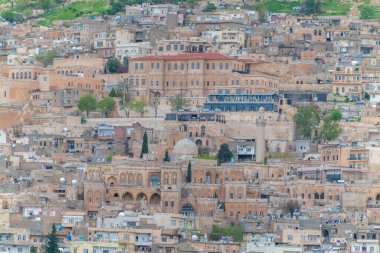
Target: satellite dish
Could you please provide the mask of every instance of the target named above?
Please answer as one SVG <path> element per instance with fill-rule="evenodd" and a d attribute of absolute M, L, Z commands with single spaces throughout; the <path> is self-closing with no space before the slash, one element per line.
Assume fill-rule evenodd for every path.
<path fill-rule="evenodd" d="M 192 235 L 192 241 L 197 241 L 199 239 L 197 235 Z"/>
<path fill-rule="evenodd" d="M 117 215 L 120 217 L 125 217 L 126 216 L 124 212 L 121 212 Z"/>
<path fill-rule="evenodd" d="M 63 177 L 62 176 L 59 180 L 61 184 L 64 184 L 66 181 L 67 180 Z"/>
<path fill-rule="evenodd" d="M 72 181 L 72 185 L 77 185 L 78 181 L 77 183 L 77 180 L 73 179 Z"/>

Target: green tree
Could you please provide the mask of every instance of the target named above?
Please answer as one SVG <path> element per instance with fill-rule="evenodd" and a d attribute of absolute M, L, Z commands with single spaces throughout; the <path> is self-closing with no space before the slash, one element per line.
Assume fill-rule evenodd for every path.
<path fill-rule="evenodd" d="M 109 92 L 109 97 L 118 97 L 118 95 L 114 88 L 113 87 L 110 93 Z"/>
<path fill-rule="evenodd" d="M 206 12 L 213 12 L 217 10 L 217 8 L 215 4 L 213 3 L 208 3 L 204 9 L 203 11 Z"/>
<path fill-rule="evenodd" d="M 131 102 L 131 108 L 134 112 L 139 113 L 140 113 L 140 117 L 143 117 L 144 114 L 147 110 L 147 105 L 148 105 L 146 101 L 142 100 L 136 100 Z"/>
<path fill-rule="evenodd" d="M 320 130 L 320 135 L 321 139 L 325 140 L 330 141 L 336 140 L 342 133 L 342 129 L 338 122 L 331 119 L 326 119 Z"/>
<path fill-rule="evenodd" d="M 47 253 L 60 253 L 59 246 L 59 241 L 57 233 L 56 225 L 53 223 L 51 232 L 49 233 L 47 241 L 45 245 L 44 246 L 44 252 Z"/>
<path fill-rule="evenodd" d="M 30 253 L 37 253 L 37 248 L 38 247 L 32 246 L 30 250 Z"/>
<path fill-rule="evenodd" d="M 105 67 L 107 71 L 108 74 L 108 72 L 110 73 L 114 73 L 118 72 L 118 68 L 119 69 L 121 65 L 120 61 L 116 58 L 109 58 L 107 62 Z"/>
<path fill-rule="evenodd" d="M 11 23 L 16 22 L 22 21 L 23 19 L 23 15 L 21 13 L 17 13 L 13 11 L 6 11 L 1 13 L 1 17 L 5 19 L 6 20 Z"/>
<path fill-rule="evenodd" d="M 140 158 L 143 158 L 144 154 L 148 154 L 149 150 L 148 152 L 148 136 L 146 131 L 145 130 L 143 137 L 143 142 L 141 151 L 140 156 Z"/>
<path fill-rule="evenodd" d="M 223 163 L 230 162 L 232 157 L 233 157 L 233 153 L 232 152 L 229 148 L 228 144 L 224 143 L 220 146 L 220 148 L 217 155 L 217 160 L 219 165 Z"/>
<path fill-rule="evenodd" d="M 376 12 L 375 8 L 372 7 L 374 6 L 366 5 L 361 5 L 363 6 L 359 6 L 360 14 L 360 19 L 375 19 L 376 17 Z"/>
<path fill-rule="evenodd" d="M 93 95 L 89 94 L 88 94 L 81 97 L 78 102 L 78 109 L 82 112 L 86 112 L 87 117 L 89 116 L 89 112 L 92 111 L 96 110 L 97 106 L 97 102 L 95 97 Z"/>
<path fill-rule="evenodd" d="M 299 108 L 295 116 L 295 120 L 299 133 L 305 138 L 311 138 L 313 132 L 319 124 L 320 123 L 320 119 L 319 114 L 315 106 L 310 105 L 306 105 Z"/>
<path fill-rule="evenodd" d="M 192 166 L 190 160 L 187 167 L 187 169 L 186 182 L 191 183 L 192 181 Z"/>
<path fill-rule="evenodd" d="M 169 98 L 169 103 L 171 107 L 171 110 L 174 111 L 182 110 L 190 106 L 190 101 L 184 97 L 183 96 L 182 94 L 177 94 L 173 97 Z"/>
<path fill-rule="evenodd" d="M 255 10 L 257 11 L 258 15 L 258 20 L 262 23 L 268 22 L 267 21 L 267 14 L 266 16 L 267 10 L 264 2 L 260 2 L 255 5 Z"/>
<path fill-rule="evenodd" d="M 342 118 L 342 113 L 339 109 L 335 109 L 331 111 L 329 118 L 330 119 L 334 121 L 340 121 Z"/>
<path fill-rule="evenodd" d="M 107 163 L 108 162 L 111 162 L 113 158 L 113 156 L 112 155 L 108 155 L 106 158 Z"/>
<path fill-rule="evenodd" d="M 54 49 L 43 52 L 40 52 L 40 53 L 36 55 L 36 60 L 42 64 L 46 68 L 48 66 L 53 64 L 54 58 L 56 58 L 58 55 L 58 51 Z"/>
<path fill-rule="evenodd" d="M 304 8 L 305 14 L 309 15 L 312 14 L 318 14 L 322 12 L 322 6 L 320 0 L 305 0 L 303 4 Z"/>
<path fill-rule="evenodd" d="M 169 154 L 167 149 L 166 149 L 164 158 L 163 159 L 164 162 L 170 162 L 170 159 Z"/>
<path fill-rule="evenodd" d="M 107 97 L 98 102 L 98 107 L 105 116 L 108 117 L 108 113 L 109 113 L 114 110 L 116 104 L 114 99 L 110 97 Z"/>

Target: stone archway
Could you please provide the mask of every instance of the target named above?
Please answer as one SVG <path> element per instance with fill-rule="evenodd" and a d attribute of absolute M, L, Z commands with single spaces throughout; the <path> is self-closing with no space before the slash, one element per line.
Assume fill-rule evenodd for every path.
<path fill-rule="evenodd" d="M 182 214 L 189 217 L 194 217 L 195 215 L 195 210 L 191 204 L 186 204 L 181 208 L 180 213 L 181 214 Z"/>
<path fill-rule="evenodd" d="M 122 201 L 125 202 L 133 202 L 134 200 L 133 195 L 131 193 L 127 192 L 123 194 L 122 197 Z"/>
<path fill-rule="evenodd" d="M 154 193 L 150 198 L 149 203 L 151 205 L 160 205 L 161 201 L 161 197 L 158 193 Z"/>
<path fill-rule="evenodd" d="M 147 200 L 148 199 L 145 193 L 140 192 L 137 196 L 136 199 L 136 201 L 145 200 Z"/>

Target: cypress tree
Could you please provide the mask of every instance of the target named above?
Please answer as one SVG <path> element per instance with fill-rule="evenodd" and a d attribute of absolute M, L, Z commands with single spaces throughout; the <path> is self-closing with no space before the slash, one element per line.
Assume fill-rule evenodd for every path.
<path fill-rule="evenodd" d="M 168 151 L 166 148 L 165 155 L 163 161 L 166 162 L 170 162 L 170 158 L 168 152 Z"/>
<path fill-rule="evenodd" d="M 191 162 L 189 161 L 187 169 L 186 182 L 191 183 L 192 181 L 192 173 Z"/>
<path fill-rule="evenodd" d="M 233 157 L 233 153 L 232 152 L 229 148 L 228 144 L 224 143 L 220 146 L 220 148 L 217 155 L 217 160 L 219 165 L 223 163 L 225 163 L 230 162 L 232 157 Z"/>
<path fill-rule="evenodd" d="M 46 243 L 44 247 L 44 252 L 47 253 L 60 253 L 59 246 L 59 241 L 55 224 L 53 223 L 51 232 L 49 233 L 47 242 Z"/>
<path fill-rule="evenodd" d="M 149 152 L 148 149 L 148 137 L 146 131 L 144 133 L 143 140 L 142 149 L 140 154 L 140 158 L 143 158 L 144 154 L 147 154 Z"/>
<path fill-rule="evenodd" d="M 110 91 L 109 97 L 117 97 L 118 95 L 114 88 L 112 88 L 111 93 Z"/>

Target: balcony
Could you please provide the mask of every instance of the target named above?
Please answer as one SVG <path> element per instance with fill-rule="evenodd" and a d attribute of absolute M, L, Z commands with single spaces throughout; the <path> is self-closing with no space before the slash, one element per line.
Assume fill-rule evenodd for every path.
<path fill-rule="evenodd" d="M 152 246 L 152 241 L 150 240 L 146 241 L 140 240 L 136 241 L 135 240 L 135 245 L 138 246 Z"/>

